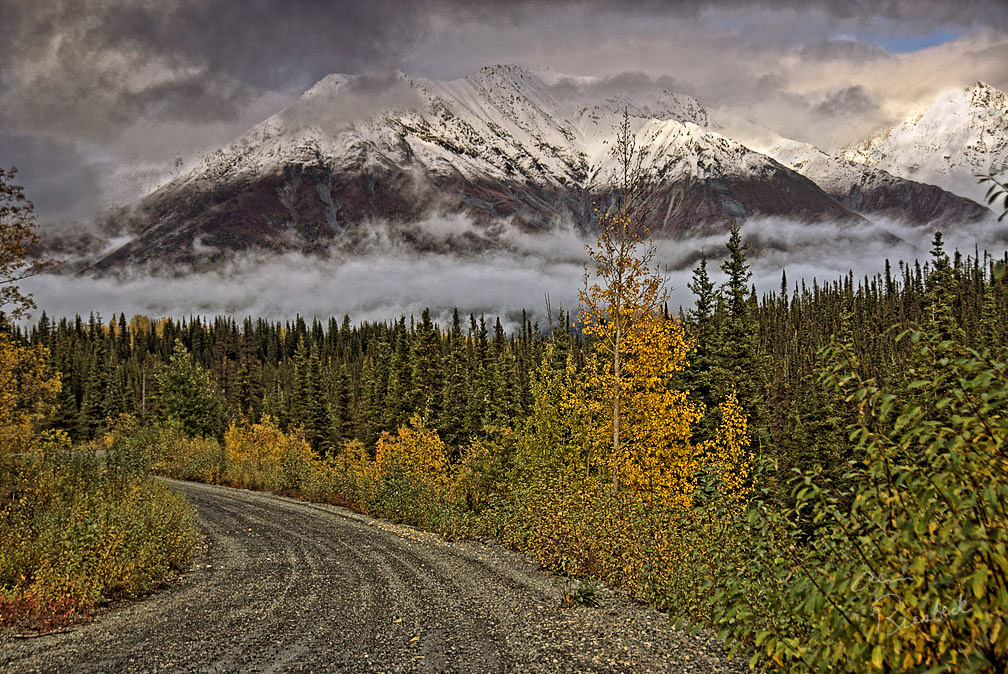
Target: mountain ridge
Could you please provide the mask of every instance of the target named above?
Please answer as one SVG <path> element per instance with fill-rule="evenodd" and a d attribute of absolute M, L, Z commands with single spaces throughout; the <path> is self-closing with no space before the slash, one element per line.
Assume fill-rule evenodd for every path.
<path fill-rule="evenodd" d="M 296 102 L 257 125 L 233 143 L 207 155 L 196 167 L 153 191 L 123 218 L 136 238 L 91 266 L 98 273 L 131 264 L 206 265 L 245 249 L 324 251 L 334 245 L 350 252 L 368 238 L 367 228 L 378 223 L 423 251 L 432 244 L 416 227 L 426 218 L 464 213 L 476 226 L 468 237 L 436 243 L 463 252 L 495 246 L 495 223 L 507 220 L 524 231 L 537 232 L 565 223 L 589 232 L 593 206 L 608 203 L 613 163 L 610 140 L 626 109 L 635 141 L 658 180 L 650 206 L 652 234 L 660 237 L 723 232 L 732 221 L 774 215 L 807 222 L 864 223 L 861 213 L 879 213 L 916 222 L 945 222 L 982 217 L 985 208 L 935 187 L 905 180 L 847 155 L 832 157 L 804 148 L 812 161 L 794 162 L 794 145 L 757 151 L 718 132 L 703 105 L 687 95 L 663 90 L 632 100 L 619 96 L 558 99 L 549 85 L 525 68 L 504 65 L 486 67 L 466 77 L 448 81 L 412 78 L 400 71 L 378 75 L 327 75 L 306 91 Z M 826 181 L 818 165 L 846 174 L 847 190 Z"/>

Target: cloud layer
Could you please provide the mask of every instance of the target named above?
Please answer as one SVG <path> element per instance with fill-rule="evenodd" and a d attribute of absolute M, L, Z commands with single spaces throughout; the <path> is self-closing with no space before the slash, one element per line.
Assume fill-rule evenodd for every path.
<path fill-rule="evenodd" d="M 281 256 L 247 256 L 218 271 L 173 278 L 136 275 L 122 279 L 45 275 L 22 284 L 50 316 L 69 316 L 96 311 L 106 318 L 121 313 L 176 316 L 229 314 L 239 318 L 249 315 L 280 319 L 350 315 L 354 321 L 395 319 L 400 315 L 418 315 L 429 306 L 444 324 L 454 306 L 465 313 L 500 315 L 507 324 L 515 326 L 524 308 L 545 326 L 544 298 L 548 293 L 552 306 L 576 310 L 586 260 L 585 241 L 569 228 L 532 236 L 508 229 L 501 237 L 502 249 L 464 257 L 450 254 L 417 255 L 379 236 L 366 254 L 329 259 L 293 254 Z M 831 282 L 852 270 L 856 279 L 882 271 L 886 257 L 896 270 L 898 260 L 927 259 L 933 232 L 892 223 L 854 226 L 800 224 L 776 219 L 747 221 L 742 234 L 754 249 L 750 256 L 755 283 L 760 291 L 777 291 L 784 268 L 791 283 Z M 690 306 L 694 299 L 686 287 L 700 254 L 707 254 L 712 277 L 719 280 L 725 237 L 658 242 L 657 261 L 667 275 L 671 307 Z M 944 232 L 948 247 L 971 255 L 975 247 L 1000 256 L 1008 243 L 1008 230 L 992 221 Z M 457 219 L 426 228 L 442 237 L 456 236 L 470 225 Z"/>

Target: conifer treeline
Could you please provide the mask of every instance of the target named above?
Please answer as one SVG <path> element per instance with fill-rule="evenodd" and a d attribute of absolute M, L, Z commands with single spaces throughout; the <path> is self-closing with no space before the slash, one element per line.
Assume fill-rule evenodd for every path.
<path fill-rule="evenodd" d="M 393 431 L 418 412 L 455 453 L 486 426 L 509 426 L 528 413 L 531 403 L 530 377 L 540 363 L 548 337 L 523 314 L 518 334 L 506 335 L 499 318 L 491 328 L 483 317 L 460 318 L 457 311 L 447 329 L 434 324 L 427 309 L 420 318 L 353 325 L 348 317 L 323 322 L 216 319 L 117 319 L 105 324 L 100 318 L 51 321 L 45 314 L 22 338 L 47 345 L 64 382 L 57 424 L 77 440 L 91 439 L 109 418 L 129 412 L 144 420 L 157 418 L 173 384 L 166 374 L 178 345 L 209 373 L 211 396 L 199 403 L 207 419 L 205 430 L 219 435 L 231 419 L 257 420 L 267 413 L 283 426 L 302 425 L 315 450 L 324 453 L 353 437 L 372 447 L 383 430 Z M 754 446 L 781 456 L 787 468 L 825 459 L 806 456 L 808 447 L 829 448 L 832 437 L 838 461 L 843 459 L 846 421 L 842 404 L 826 398 L 816 381 L 817 352 L 834 334 L 852 338 L 863 374 L 885 382 L 903 377 L 909 351 L 895 339 L 903 327 L 928 324 L 944 311 L 972 346 L 1004 349 L 1008 311 L 1008 280 L 995 280 L 994 261 L 984 254 L 945 256 L 939 234 L 930 261 L 890 266 L 875 276 L 856 279 L 852 274 L 825 284 L 789 286 L 784 275 L 780 292 L 757 295 L 749 280 L 746 250 L 735 232 L 723 267 L 728 279 L 720 287 L 710 280 L 703 260 L 690 285 L 698 301 L 681 315 L 697 344 L 681 383 L 712 411 L 726 386 L 734 386 L 750 416 Z M 581 360 L 585 346 L 564 315 L 553 336 Z M 710 418 L 698 426 L 700 434 L 713 427 Z"/>
<path fill-rule="evenodd" d="M 524 315 L 519 333 L 508 338 L 499 319 L 489 327 L 484 317 L 469 316 L 465 325 L 456 310 L 449 328 L 441 329 L 425 310 L 418 321 L 402 317 L 393 322 L 351 325 L 350 319 L 306 322 L 302 317 L 285 323 L 247 318 L 239 324 L 230 317 L 155 320 L 138 315 L 128 322 L 124 314 L 106 324 L 98 317 L 51 322 L 44 312 L 25 338 L 48 345 L 55 367 L 62 373 L 63 391 L 56 423 L 76 440 L 89 440 L 108 419 L 127 412 L 144 419 L 157 418 L 172 383 L 166 372 L 178 345 L 209 373 L 214 397 L 203 402 L 212 418 L 208 429 L 219 434 L 230 419 L 257 420 L 267 413 L 283 426 L 302 425 L 314 448 L 323 452 L 352 437 L 373 445 L 382 431 L 403 426 L 414 412 L 423 415 L 451 446 L 459 446 L 486 426 L 502 425 L 527 412 L 530 402 L 529 373 L 539 362 L 545 337 Z"/>

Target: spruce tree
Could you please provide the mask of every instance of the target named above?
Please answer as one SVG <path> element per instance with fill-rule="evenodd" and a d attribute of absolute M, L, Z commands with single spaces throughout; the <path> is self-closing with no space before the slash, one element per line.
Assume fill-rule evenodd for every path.
<path fill-rule="evenodd" d="M 433 425 L 440 418 L 444 375 L 440 336 L 430 317 L 429 309 L 424 308 L 420 323 L 417 327 L 411 356 L 412 386 L 410 398 L 412 410 L 420 414 Z"/>
<path fill-rule="evenodd" d="M 749 432 L 755 447 L 769 443 L 764 408 L 764 384 L 766 369 L 759 352 L 759 326 L 751 308 L 751 292 L 748 284 L 752 275 L 746 257 L 748 246 L 742 241 L 739 226 L 733 223 L 727 245 L 728 255 L 720 267 L 727 277 L 721 287 L 720 296 L 723 300 L 724 319 L 721 323 L 714 356 L 713 373 L 717 399 L 724 399 L 733 388 L 736 392 L 739 403 L 749 416 Z"/>
<path fill-rule="evenodd" d="M 465 437 L 466 412 L 469 402 L 469 377 L 467 362 L 468 358 L 467 347 L 461 325 L 458 309 L 456 307 L 453 313 L 452 324 L 448 337 L 448 356 L 445 363 L 446 373 L 442 395 L 443 405 L 437 425 L 441 438 L 449 448 L 452 459 L 457 458 L 457 452 Z"/>
<path fill-rule="evenodd" d="M 308 380 L 306 416 L 303 421 L 306 432 L 306 437 L 314 449 L 321 454 L 327 454 L 332 446 L 332 439 L 331 435 L 332 425 L 325 388 L 325 384 L 321 362 L 317 344 L 313 341 L 310 352 L 308 367 Z"/>
<path fill-rule="evenodd" d="M 294 353 L 294 385 L 291 397 L 291 425 L 304 427 L 305 421 L 309 414 L 310 380 L 308 347 L 302 336 L 297 342 Z"/>
<path fill-rule="evenodd" d="M 467 434 L 474 435 L 482 431 L 485 423 L 487 410 L 491 397 L 491 384 L 489 380 L 489 358 L 490 350 L 487 331 L 484 317 L 480 316 L 478 325 L 474 317 L 470 315 L 470 344 L 472 350 L 470 354 L 468 403 L 465 418 L 465 426 Z"/>
<path fill-rule="evenodd" d="M 515 387 L 515 363 L 513 355 L 509 349 L 503 328 L 498 317 L 495 324 L 494 336 L 491 347 L 490 369 L 487 376 L 489 393 L 487 407 L 484 418 L 484 425 L 493 426 L 504 426 L 517 416 L 518 402 Z"/>
<path fill-rule="evenodd" d="M 990 283 L 986 284 L 983 293 L 980 323 L 978 328 L 980 347 L 985 347 L 995 351 L 1004 346 L 1005 334 L 1004 323 L 997 304 L 995 292 L 995 282 L 992 278 Z"/>
<path fill-rule="evenodd" d="M 195 436 L 221 436 L 224 428 L 224 403 L 215 385 L 211 382 L 208 370 L 194 360 L 180 340 L 176 340 L 171 358 L 167 367 L 157 377 L 160 396 L 160 413 L 167 418 L 173 418 L 179 421 L 188 434 Z"/>
<path fill-rule="evenodd" d="M 342 445 L 343 441 L 350 439 L 353 434 L 353 416 L 351 384 L 346 364 L 341 361 L 335 366 L 333 387 L 331 420 L 334 439 L 337 445 Z M 377 415 L 373 421 L 369 422 L 376 428 L 382 423 L 381 410 L 376 410 Z"/>
<path fill-rule="evenodd" d="M 410 397 L 413 388 L 411 363 L 409 334 L 405 325 L 405 317 L 401 317 L 395 327 L 395 343 L 390 370 L 386 409 L 385 423 L 386 429 L 393 430 L 405 425 L 409 417 L 413 412 Z"/>
<path fill-rule="evenodd" d="M 309 349 L 306 345 L 304 335 L 298 341 L 295 351 L 295 381 L 292 399 L 292 425 L 301 427 L 304 431 L 306 439 L 315 451 L 324 454 L 332 444 L 330 434 L 332 428 L 318 348 L 314 342 Z"/>
<path fill-rule="evenodd" d="M 932 241 L 931 258 L 931 268 L 924 285 L 925 328 L 943 340 L 963 341 L 964 335 L 955 317 L 953 306 L 955 299 L 955 282 L 954 273 L 944 249 L 943 235 L 938 230 Z"/>
<path fill-rule="evenodd" d="M 106 403 L 112 377 L 110 357 L 106 340 L 96 337 L 85 379 L 85 385 L 78 422 L 78 436 L 82 439 L 87 440 L 93 438 L 98 429 L 103 425 L 107 417 Z"/>
<path fill-rule="evenodd" d="M 693 271 L 693 278 L 687 286 L 696 296 L 695 304 L 686 315 L 686 328 L 694 343 L 694 347 L 688 359 L 688 365 L 681 374 L 683 389 L 690 391 L 692 400 L 705 405 L 706 413 L 702 420 L 695 425 L 694 434 L 697 439 L 709 439 L 717 425 L 717 400 L 715 396 L 714 375 L 715 356 L 719 351 L 718 341 L 720 337 L 717 329 L 715 312 L 717 308 L 718 295 L 708 273 L 706 255 L 702 255 L 699 264 Z"/>

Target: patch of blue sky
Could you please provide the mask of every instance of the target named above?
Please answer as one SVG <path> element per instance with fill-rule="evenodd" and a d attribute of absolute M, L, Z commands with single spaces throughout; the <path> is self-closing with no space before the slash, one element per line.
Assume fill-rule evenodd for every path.
<path fill-rule="evenodd" d="M 872 41 L 894 53 L 908 53 L 940 45 L 958 38 L 959 34 L 950 30 L 940 30 L 926 34 L 882 35 L 876 35 Z"/>

